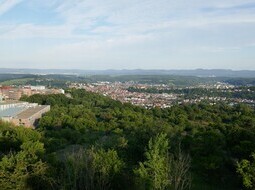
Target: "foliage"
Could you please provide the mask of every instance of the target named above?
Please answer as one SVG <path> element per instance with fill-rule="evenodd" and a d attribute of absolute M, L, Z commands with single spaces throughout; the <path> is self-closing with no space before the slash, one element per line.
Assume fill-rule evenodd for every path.
<path fill-rule="evenodd" d="M 170 184 L 169 174 L 171 169 L 169 165 L 168 156 L 169 143 L 167 139 L 166 138 L 166 134 L 159 134 L 161 135 L 157 135 L 155 139 L 150 139 L 148 146 L 148 150 L 145 153 L 146 160 L 142 164 L 140 161 L 139 166 L 139 168 L 134 172 L 144 181 L 145 185 L 145 189 L 153 189 L 162 190 L 167 188 Z"/>
<path fill-rule="evenodd" d="M 148 145 L 148 149 L 145 153 L 146 160 L 143 163 L 139 162 L 139 167 L 134 171 L 141 179 L 142 183 L 144 189 L 157 189 L 161 190 L 166 189 L 180 190 L 189 189 L 191 184 L 191 179 L 189 175 L 190 165 L 190 160 L 189 156 L 185 155 L 179 148 L 178 152 L 175 156 L 169 153 L 169 143 L 166 134 L 161 133 L 156 136 L 155 139 L 150 139 Z"/>
<path fill-rule="evenodd" d="M 123 161 L 121 161 L 117 154 L 116 150 L 108 150 L 106 151 L 102 149 L 95 150 L 93 146 L 91 149 L 85 150 L 82 148 L 71 153 L 72 154 L 65 155 L 64 164 L 64 169 L 63 173 L 65 174 L 61 179 L 61 189 L 83 189 L 87 190 L 98 189 L 100 190 L 109 189 L 111 184 L 113 181 L 116 175 L 120 173 L 124 165 Z"/>
<path fill-rule="evenodd" d="M 252 153 L 252 161 L 251 161 L 244 159 L 242 161 L 237 163 L 237 172 L 241 175 L 243 180 L 243 184 L 246 188 L 250 189 L 254 189 L 255 185 L 255 153 Z"/>
<path fill-rule="evenodd" d="M 51 188 L 51 180 L 47 174 L 48 168 L 48 164 L 41 159 L 44 153 L 44 145 L 40 141 L 40 135 L 38 132 L 27 129 L 21 128 L 8 128 L 5 123 L 1 128 L 1 138 L 5 138 L 5 141 L 13 139 L 15 137 L 17 143 L 13 144 L 15 149 L 12 149 L 12 144 L 10 144 L 6 147 L 3 147 L 4 151 L 1 157 L 0 166 L 0 179 L 1 189 L 21 189 L 19 190 L 28 189 L 39 189 L 43 187 Z"/>
<path fill-rule="evenodd" d="M 191 189 L 227 189 L 236 190 L 241 188 L 241 181 L 236 169 L 236 160 L 249 160 L 251 154 L 255 149 L 255 109 L 243 104 L 232 106 L 222 103 L 212 105 L 205 103 L 181 105 L 175 105 L 170 108 L 162 109 L 157 108 L 149 110 L 129 104 L 123 104 L 107 97 L 81 90 L 67 89 L 70 97 L 63 95 L 35 95 L 28 97 L 23 97 L 22 100 L 51 105 L 51 111 L 46 113 L 40 120 L 38 128 L 34 130 L 16 127 L 4 122 L 0 122 L 0 154 L 1 172 L 11 180 L 0 176 L 1 181 L 0 185 L 4 184 L 29 189 L 121 189 L 146 189 L 150 188 L 188 189 L 191 185 Z M 17 162 L 22 156 L 23 162 Z M 254 161 L 250 161 L 250 169 Z M 17 163 L 23 163 L 22 167 Z M 249 171 L 246 167 L 244 171 Z M 19 180 L 15 181 L 16 176 Z"/>

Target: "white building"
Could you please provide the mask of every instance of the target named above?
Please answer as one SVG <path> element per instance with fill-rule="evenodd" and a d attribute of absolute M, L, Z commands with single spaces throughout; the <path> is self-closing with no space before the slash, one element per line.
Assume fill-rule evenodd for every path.
<path fill-rule="evenodd" d="M 31 86 L 31 88 L 30 86 L 31 90 L 45 90 L 47 88 L 44 86 Z"/>

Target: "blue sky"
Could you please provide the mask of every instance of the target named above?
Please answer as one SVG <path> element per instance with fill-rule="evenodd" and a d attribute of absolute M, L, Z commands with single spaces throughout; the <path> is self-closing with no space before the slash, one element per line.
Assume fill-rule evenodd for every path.
<path fill-rule="evenodd" d="M 238 70 L 243 69 L 250 69 L 255 70 L 255 0 L 125 0 L 0 0 L 0 67 L 7 68 L 45 68 L 78 69 L 194 69 L 199 68 L 212 69 L 217 68 Z"/>

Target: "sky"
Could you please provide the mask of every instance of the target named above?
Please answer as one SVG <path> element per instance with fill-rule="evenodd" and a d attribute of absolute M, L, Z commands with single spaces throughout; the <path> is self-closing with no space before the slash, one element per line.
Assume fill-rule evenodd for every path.
<path fill-rule="evenodd" d="M 212 69 L 255 70 L 255 0 L 0 0 L 0 68 L 29 68 L 52 69 L 83 69 L 88 70 L 121 69 L 195 69 L 199 68 Z"/>

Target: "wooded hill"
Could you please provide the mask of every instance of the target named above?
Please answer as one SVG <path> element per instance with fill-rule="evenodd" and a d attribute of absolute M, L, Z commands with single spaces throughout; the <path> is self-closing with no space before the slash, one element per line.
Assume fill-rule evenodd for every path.
<path fill-rule="evenodd" d="M 65 190 L 74 189 L 80 190 L 105 189 L 173 189 L 177 190 L 186 189 L 204 190 L 209 189 L 229 189 L 254 188 L 254 164 L 251 156 L 255 149 L 255 118 L 254 109 L 244 105 L 229 106 L 224 104 L 209 105 L 204 103 L 188 105 L 178 105 L 165 109 L 154 108 L 149 110 L 129 104 L 123 104 L 106 97 L 81 90 L 68 90 L 73 98 L 68 98 L 64 95 L 34 95 L 30 97 L 23 97 L 22 100 L 51 105 L 51 110 L 40 120 L 38 128 L 34 130 L 16 127 L 4 122 L 0 122 L 0 189 L 61 189 Z"/>

